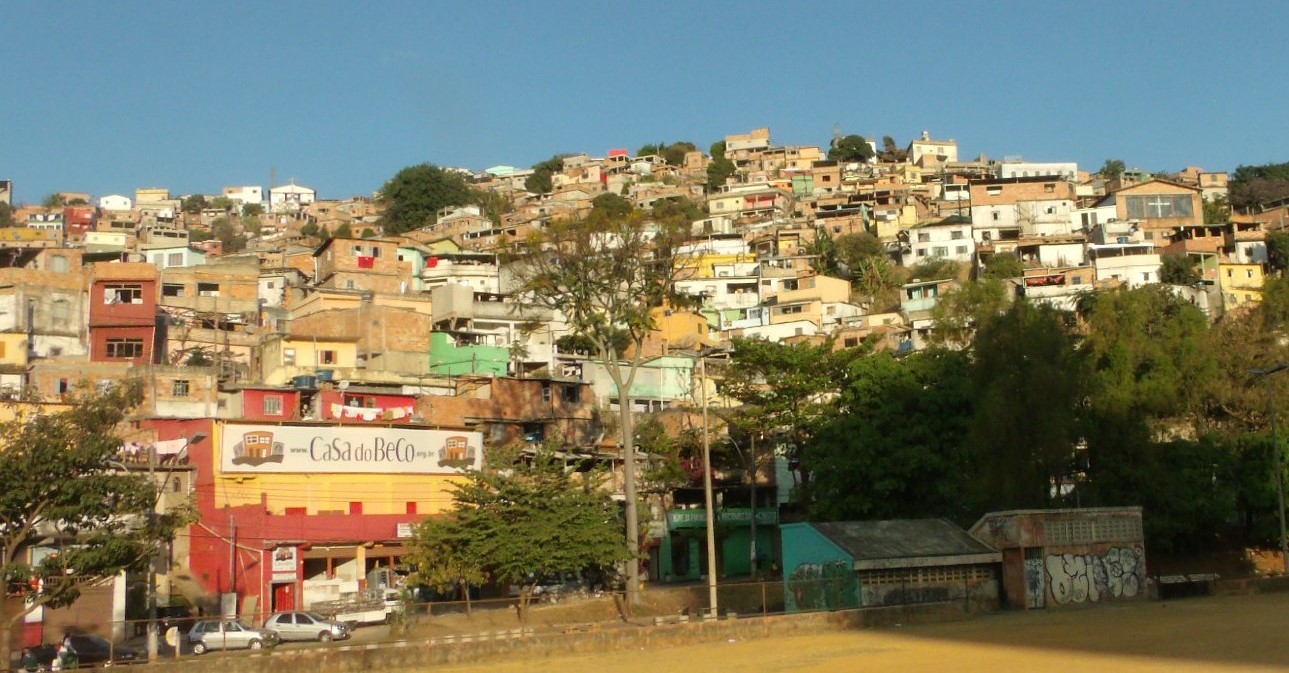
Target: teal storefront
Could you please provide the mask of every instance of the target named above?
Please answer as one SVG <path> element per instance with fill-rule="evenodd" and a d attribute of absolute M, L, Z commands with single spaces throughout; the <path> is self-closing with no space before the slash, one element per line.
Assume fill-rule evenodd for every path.
<path fill-rule="evenodd" d="M 674 509 L 667 512 L 667 531 L 662 537 L 657 556 L 657 580 L 664 582 L 697 581 L 706 575 L 707 561 L 706 528 L 706 511 L 702 508 L 692 509 Z M 752 522 L 753 510 L 749 508 L 722 508 L 717 510 L 716 532 L 718 578 L 746 577 L 752 575 Z M 778 516 L 776 509 L 756 509 L 756 552 L 760 573 L 781 567 Z"/>

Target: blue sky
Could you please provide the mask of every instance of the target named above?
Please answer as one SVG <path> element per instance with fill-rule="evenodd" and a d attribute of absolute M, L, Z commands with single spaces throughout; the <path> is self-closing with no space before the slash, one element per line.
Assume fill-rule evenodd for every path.
<path fill-rule="evenodd" d="M 957 140 L 963 157 L 1019 155 L 1038 161 L 1073 160 L 1094 169 L 1110 156 L 1152 171 L 1199 164 L 1211 170 L 1289 159 L 1289 89 L 1282 72 L 1289 63 L 1289 3 L 1082 2 L 1078 3 L 702 2 L 284 2 L 9 1 L 0 20 L 0 177 L 15 180 L 16 201 L 36 202 L 56 190 L 131 194 L 137 186 L 165 186 L 176 194 L 217 192 L 227 184 L 267 184 L 274 169 L 280 183 L 292 178 L 328 199 L 370 193 L 403 166 L 426 161 L 478 169 L 500 164 L 527 166 L 562 151 L 602 154 L 612 147 L 637 148 L 646 142 L 692 140 L 704 148 L 725 135 L 768 125 L 777 144 L 825 144 L 838 123 L 844 132 L 906 141 L 923 130 Z"/>

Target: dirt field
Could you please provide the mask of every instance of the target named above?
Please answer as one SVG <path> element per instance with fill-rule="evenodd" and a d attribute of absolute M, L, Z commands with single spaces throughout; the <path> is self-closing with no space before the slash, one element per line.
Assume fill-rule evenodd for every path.
<path fill-rule="evenodd" d="M 1157 671 L 1234 671 L 1289 670 L 1289 593 L 1258 596 L 1201 598 L 1062 611 L 1007 612 L 954 623 L 876 630 L 860 630 L 781 639 L 704 644 L 649 651 L 489 663 L 479 666 L 435 668 L 456 673 L 480 672 L 567 673 L 592 672 L 637 673 L 686 670 L 699 664 L 701 673 L 807 671 L 824 673 L 860 671 L 953 671 L 967 673 L 1061 667 L 1065 670 L 1132 672 Z"/>

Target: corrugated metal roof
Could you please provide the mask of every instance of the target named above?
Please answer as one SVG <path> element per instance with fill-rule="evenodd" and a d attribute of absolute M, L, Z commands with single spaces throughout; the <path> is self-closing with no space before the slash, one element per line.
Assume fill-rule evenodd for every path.
<path fill-rule="evenodd" d="M 931 519 L 813 523 L 815 528 L 845 550 L 857 561 L 920 557 L 953 556 L 997 553 L 994 549 L 946 519 Z"/>

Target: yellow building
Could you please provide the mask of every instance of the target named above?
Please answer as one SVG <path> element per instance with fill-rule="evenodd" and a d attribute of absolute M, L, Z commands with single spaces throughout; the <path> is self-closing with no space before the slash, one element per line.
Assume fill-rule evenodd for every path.
<path fill-rule="evenodd" d="M 332 370 L 336 379 L 345 379 L 357 366 L 357 339 L 332 337 L 318 338 L 284 336 L 266 341 L 260 348 L 259 367 L 262 382 L 268 385 L 285 385 L 297 376 L 314 375 L 320 370 Z"/>
<path fill-rule="evenodd" d="M 1261 301 L 1264 278 L 1263 267 L 1259 264 L 1251 264 L 1229 263 L 1219 263 L 1218 270 L 1219 281 L 1225 308 L 1230 309 Z"/>

